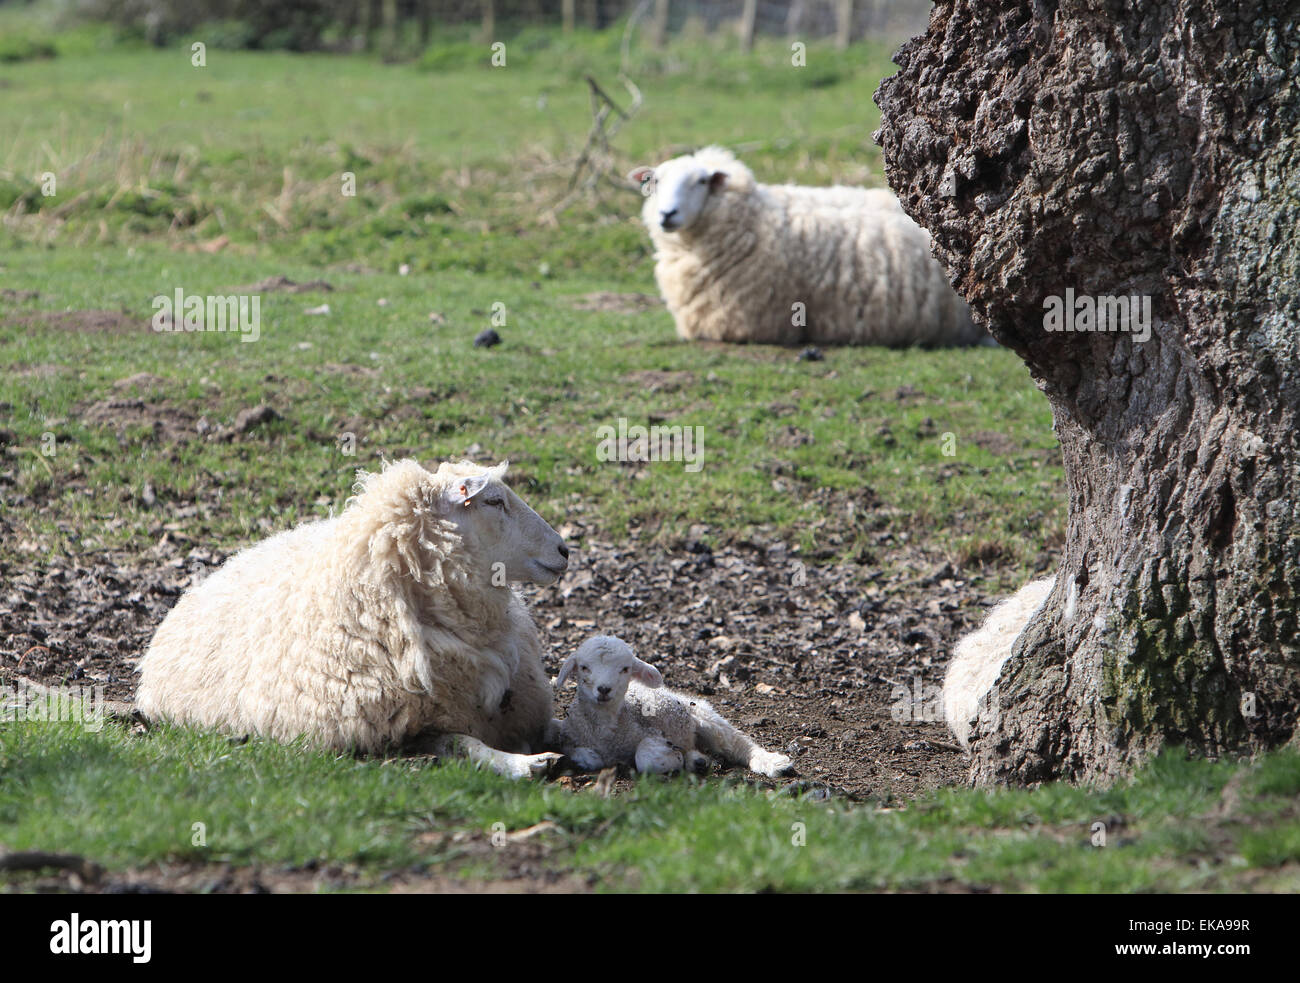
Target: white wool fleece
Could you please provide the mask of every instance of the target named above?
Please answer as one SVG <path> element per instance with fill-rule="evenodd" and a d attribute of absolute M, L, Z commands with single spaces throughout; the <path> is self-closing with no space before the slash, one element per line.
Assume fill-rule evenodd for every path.
<path fill-rule="evenodd" d="M 689 339 L 777 344 L 970 345 L 986 338 L 932 256 L 929 235 L 904 214 L 895 197 L 887 191 L 842 187 L 823 188 L 757 184 L 751 171 L 723 148 L 711 147 L 651 168 L 638 168 L 629 175 L 649 193 L 641 214 L 655 246 L 655 276 L 681 337 Z"/>
<path fill-rule="evenodd" d="M 542 742 L 552 703 L 535 626 L 520 597 L 504 581 L 554 582 L 567 566 L 567 550 L 558 534 L 503 483 L 504 465 L 488 470 L 468 462 L 442 464 L 434 474 L 406 459 L 360 477 L 356 494 L 338 517 L 303 524 L 238 553 L 206 580 L 188 590 L 162 623 L 141 663 L 137 706 L 148 717 L 289 741 L 302 736 L 325 747 L 372 752 L 399 745 L 423 731 L 469 736 L 490 747 L 526 753 Z"/>
<path fill-rule="evenodd" d="M 634 765 L 639 772 L 707 771 L 707 754 L 716 754 L 729 763 L 741 763 L 757 773 L 774 776 L 790 773 L 794 763 L 783 754 L 765 751 L 751 738 L 731 725 L 705 700 L 663 688 L 660 671 L 638 658 L 624 641 L 613 636 L 594 636 L 583 643 L 564 663 L 554 683 L 558 689 L 571 677 L 577 682 L 577 696 L 565 719 L 551 721 L 546 744 L 564 752 L 582 769 L 593 770 L 616 764 Z"/>
<path fill-rule="evenodd" d="M 968 744 L 972 725 L 981 708 L 980 704 L 995 685 L 1021 631 L 1046 600 L 1054 584 L 1053 577 L 1032 582 L 993 608 L 980 628 L 960 639 L 957 644 L 943 684 L 943 704 L 946 721 L 964 748 Z"/>

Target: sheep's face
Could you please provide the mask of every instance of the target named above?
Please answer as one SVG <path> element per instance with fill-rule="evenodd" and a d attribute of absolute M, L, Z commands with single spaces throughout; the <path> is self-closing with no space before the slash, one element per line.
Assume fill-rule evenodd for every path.
<path fill-rule="evenodd" d="M 630 175 L 632 180 L 639 181 L 648 195 L 643 211 L 643 219 L 649 228 L 667 232 L 680 233 L 695 224 L 706 210 L 711 196 L 720 192 L 726 187 L 728 176 L 724 171 L 706 167 L 692 157 L 683 157 L 668 161 L 653 169 L 640 167 Z"/>
<path fill-rule="evenodd" d="M 570 676 L 576 680 L 579 700 L 616 707 L 622 703 L 630 682 L 634 679 L 646 686 L 656 688 L 662 686 L 662 676 L 656 668 L 636 657 L 630 647 L 620 639 L 610 636 L 596 636 L 586 641 L 565 661 L 555 682 L 557 687 L 563 686 Z"/>
<path fill-rule="evenodd" d="M 484 579 L 498 586 L 520 582 L 554 584 L 567 569 L 569 552 L 559 534 L 504 484 L 507 462 L 473 474 L 454 475 L 444 491 L 444 508 L 464 540 L 467 554 L 478 559 Z"/>

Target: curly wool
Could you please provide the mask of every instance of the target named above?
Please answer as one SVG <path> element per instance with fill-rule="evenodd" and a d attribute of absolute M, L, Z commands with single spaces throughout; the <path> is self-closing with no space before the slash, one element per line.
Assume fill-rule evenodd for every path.
<path fill-rule="evenodd" d="M 204 582 L 188 590 L 161 625 L 141 663 L 137 706 L 148 717 L 289 741 L 301 736 L 327 748 L 375 752 L 400 744 L 424 730 L 470 735 L 495 748 L 525 752 L 541 742 L 551 709 L 551 690 L 542 666 L 537 630 L 515 591 L 488 585 L 467 565 L 455 527 L 432 506 L 446 486 L 482 470 L 467 462 L 443 465 L 433 474 L 409 460 L 387 465 L 380 474 L 361 474 L 357 494 L 338 517 L 299 525 L 237 554 Z"/>
<path fill-rule="evenodd" d="M 688 339 L 777 344 L 818 343 L 832 345 L 936 346 L 976 344 L 987 335 L 972 322 L 968 308 L 949 285 L 939 264 L 932 258 L 930 236 L 903 213 L 894 195 L 884 191 L 841 187 L 823 188 L 757 184 L 751 171 L 723 149 L 712 146 L 692 156 L 702 167 L 727 174 L 724 187 L 712 194 L 696 222 L 676 233 L 660 228 L 653 195 L 645 203 L 643 215 L 656 249 L 655 277 L 681 337 Z"/>

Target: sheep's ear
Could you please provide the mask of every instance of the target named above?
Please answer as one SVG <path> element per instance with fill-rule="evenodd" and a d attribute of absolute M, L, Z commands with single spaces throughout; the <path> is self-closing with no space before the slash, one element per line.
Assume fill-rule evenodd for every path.
<path fill-rule="evenodd" d="M 659 670 L 653 666 L 637 658 L 632 669 L 632 678 L 650 688 L 660 688 L 663 684 L 663 678 Z"/>
<path fill-rule="evenodd" d="M 557 690 L 565 684 L 577 663 L 577 654 L 575 653 L 565 660 L 555 680 L 554 685 Z"/>
<path fill-rule="evenodd" d="M 715 171 L 711 176 L 709 180 L 709 187 L 711 192 L 718 192 L 724 189 L 726 185 L 728 176 L 724 171 Z"/>
<path fill-rule="evenodd" d="M 646 182 L 652 178 L 654 173 L 654 168 L 646 166 L 639 166 L 627 174 L 628 180 L 640 186 L 644 186 Z"/>
<path fill-rule="evenodd" d="M 454 505 L 466 505 L 489 484 L 493 477 L 492 473 L 482 473 L 461 479 L 453 483 L 448 494 L 449 501 Z"/>

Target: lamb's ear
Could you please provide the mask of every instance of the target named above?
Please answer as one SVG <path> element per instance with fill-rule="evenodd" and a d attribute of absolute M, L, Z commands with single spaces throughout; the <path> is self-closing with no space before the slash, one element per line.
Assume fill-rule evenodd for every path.
<path fill-rule="evenodd" d="M 555 680 L 554 685 L 557 690 L 565 684 L 577 663 L 577 652 L 567 658 L 563 664 Z"/>
<path fill-rule="evenodd" d="M 718 192 L 722 190 L 726 187 L 728 176 L 725 171 L 714 171 L 709 180 L 709 187 L 711 192 Z"/>
<path fill-rule="evenodd" d="M 654 167 L 644 166 L 640 166 L 629 172 L 627 176 L 628 180 L 642 187 L 653 177 L 654 171 Z"/>
<path fill-rule="evenodd" d="M 637 658 L 632 668 L 632 678 L 650 688 L 660 688 L 663 684 L 663 678 L 659 670 L 653 666 Z"/>

